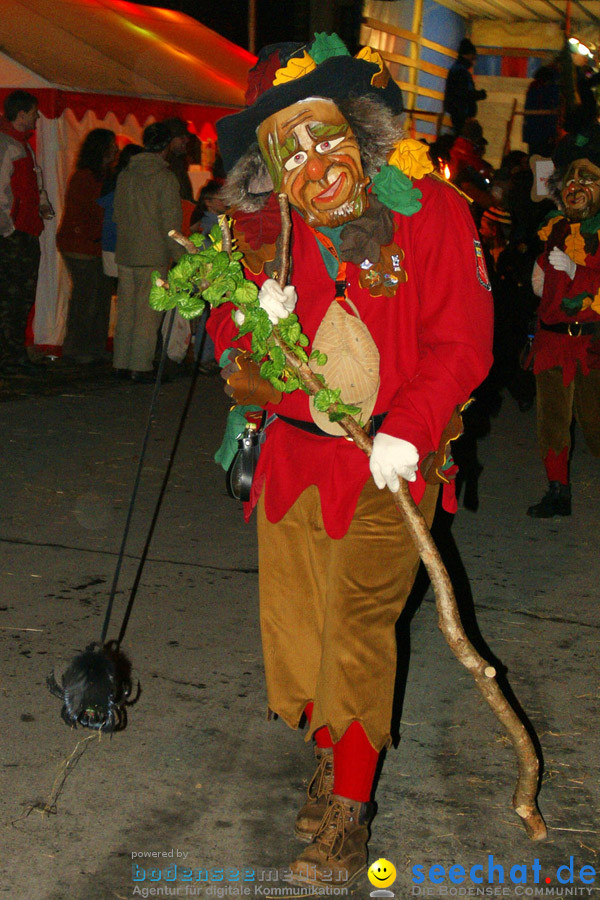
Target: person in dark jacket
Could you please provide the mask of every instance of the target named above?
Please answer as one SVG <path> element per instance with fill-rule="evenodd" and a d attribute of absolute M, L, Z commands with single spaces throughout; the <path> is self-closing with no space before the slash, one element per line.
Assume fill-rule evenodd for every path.
<path fill-rule="evenodd" d="M 524 106 L 526 112 L 523 123 L 523 140 L 528 146 L 530 155 L 537 154 L 549 158 L 556 143 L 558 121 L 559 89 L 556 72 L 552 66 L 541 66 L 536 72 L 533 80 L 528 88 Z M 549 111 L 547 115 L 527 115 L 527 111 L 543 111 Z"/>
<path fill-rule="evenodd" d="M 182 119 L 175 117 L 162 121 L 169 128 L 172 137 L 170 142 L 166 159 L 170 169 L 178 178 L 181 199 L 194 202 L 193 188 L 188 174 L 189 164 L 187 156 L 191 135 L 186 124 Z"/>
<path fill-rule="evenodd" d="M 449 70 L 445 86 L 444 109 L 450 115 L 455 133 L 460 134 L 467 119 L 475 118 L 477 114 L 477 102 L 486 99 L 487 95 L 486 91 L 476 89 L 470 70 L 473 66 L 477 55 L 476 48 L 469 39 L 465 38 L 461 42 L 458 49 L 458 58 Z"/>

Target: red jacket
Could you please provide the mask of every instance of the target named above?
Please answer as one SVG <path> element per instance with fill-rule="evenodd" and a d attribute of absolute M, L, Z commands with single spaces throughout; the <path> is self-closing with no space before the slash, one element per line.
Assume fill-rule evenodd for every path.
<path fill-rule="evenodd" d="M 83 254 L 91 256 L 102 256 L 102 236 L 103 210 L 97 202 L 100 196 L 102 184 L 89 169 L 78 169 L 73 174 L 68 183 L 63 216 L 57 235 L 57 246 L 61 252 Z"/>
<path fill-rule="evenodd" d="M 600 232 L 582 233 L 580 223 L 570 223 L 562 214 L 557 214 L 540 232 L 540 237 L 546 240 L 545 249 L 536 262 L 544 272 L 544 287 L 538 310 L 538 319 L 548 324 L 585 322 L 600 322 Z M 583 374 L 587 374 L 590 368 L 600 368 L 600 356 L 588 353 L 593 336 L 589 335 L 572 336 L 553 332 L 538 328 L 534 340 L 534 374 L 558 366 L 562 367 L 564 384 L 568 385 L 573 380 L 578 362 Z M 548 260 L 548 255 L 555 247 L 564 251 L 577 263 L 575 277 L 571 280 L 566 273 L 553 268 Z M 569 313 L 569 298 L 579 298 L 582 305 L 589 304 L 584 308 Z"/>
<path fill-rule="evenodd" d="M 20 231 L 36 236 L 40 235 L 44 226 L 40 213 L 40 197 L 33 152 L 28 143 L 34 132 L 30 131 L 24 132 L 17 131 L 8 120 L 0 117 L 0 234 L 7 236 L 14 230 Z"/>
<path fill-rule="evenodd" d="M 492 170 L 490 166 L 482 157 L 475 144 L 470 140 L 462 136 L 458 136 L 454 142 L 450 150 L 450 161 L 449 166 L 451 174 L 451 178 L 453 181 L 467 169 L 472 169 L 484 178 L 490 178 L 492 174 Z"/>
<path fill-rule="evenodd" d="M 414 443 L 421 458 L 435 450 L 456 406 L 465 402 L 486 375 L 492 362 L 492 303 L 484 268 L 479 267 L 476 251 L 479 244 L 467 204 L 451 187 L 427 177 L 417 183 L 422 193 L 422 209 L 411 217 L 395 214 L 395 242 L 403 251 L 408 280 L 397 287 L 394 297 L 375 297 L 359 285 L 360 267 L 347 263 L 348 294 L 379 348 L 381 384 L 373 414 L 388 413 L 381 431 Z M 343 537 L 350 523 L 361 491 L 370 476 L 367 456 L 347 439 L 312 435 L 277 419 L 269 428 L 253 484 L 254 502 L 265 485 L 266 514 L 270 521 L 277 522 L 309 484 L 318 485 L 325 526 L 330 537 Z M 298 294 L 296 311 L 305 334 L 312 339 L 335 294 L 334 282 L 327 273 L 315 236 L 301 218 L 293 211 L 292 281 Z M 249 346 L 243 340 L 235 342 L 237 330 L 231 319 L 231 305 L 215 308 L 208 321 L 215 342 L 217 359 L 229 346 Z M 307 395 L 298 389 L 267 410 L 297 419 L 311 421 Z M 410 488 L 417 503 L 423 495 L 425 484 L 420 474 Z M 446 508 L 455 509 L 453 485 L 445 487 Z M 251 276 L 259 285 L 266 279 L 262 276 Z"/>

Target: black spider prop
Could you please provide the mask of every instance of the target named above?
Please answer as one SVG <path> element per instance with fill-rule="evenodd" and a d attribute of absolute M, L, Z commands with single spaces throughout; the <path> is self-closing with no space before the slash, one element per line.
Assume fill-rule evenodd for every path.
<path fill-rule="evenodd" d="M 79 724 L 83 727 L 105 732 L 123 731 L 127 723 L 126 707 L 134 704 L 139 699 L 140 687 L 138 682 L 136 697 L 132 700 L 131 664 L 125 655 L 120 652 L 114 641 L 103 646 L 95 642 L 88 645 L 84 652 L 75 657 L 62 675 L 59 684 L 53 672 L 47 677 L 47 685 L 51 693 L 63 700 L 61 716 L 68 725 L 75 728 Z"/>

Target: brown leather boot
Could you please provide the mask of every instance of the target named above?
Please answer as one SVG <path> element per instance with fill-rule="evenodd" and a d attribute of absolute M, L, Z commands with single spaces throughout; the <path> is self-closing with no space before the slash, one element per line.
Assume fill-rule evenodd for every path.
<path fill-rule="evenodd" d="M 307 800 L 297 815 L 295 827 L 295 835 L 300 841 L 308 843 L 312 840 L 322 820 L 326 810 L 329 798 L 333 790 L 333 748 L 321 748 L 315 745 L 315 756 L 318 762 L 317 767 L 307 789 Z"/>
<path fill-rule="evenodd" d="M 347 886 L 367 869 L 367 844 L 369 837 L 369 823 L 372 816 L 371 805 L 331 794 L 325 813 L 312 841 L 299 857 L 291 865 L 292 882 L 312 885 L 320 887 Z"/>

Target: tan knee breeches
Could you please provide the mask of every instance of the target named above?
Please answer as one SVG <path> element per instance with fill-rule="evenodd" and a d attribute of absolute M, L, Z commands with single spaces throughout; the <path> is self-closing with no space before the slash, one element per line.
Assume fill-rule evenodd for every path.
<path fill-rule="evenodd" d="M 540 453 L 543 460 L 551 448 L 557 455 L 566 447 L 570 449 L 571 444 L 570 433 L 571 423 L 574 415 L 583 432 L 588 447 L 594 456 L 600 456 L 600 370 L 594 369 L 584 376 L 578 366 L 574 378 L 568 386 L 564 386 L 561 367 L 556 367 L 537 374 L 537 430 Z"/>
<path fill-rule="evenodd" d="M 307 741 L 318 727 L 327 726 L 334 741 L 339 740 L 353 720 L 361 723 L 373 747 L 378 751 L 388 744 L 396 669 L 396 622 L 406 602 L 419 565 L 418 553 L 388 489 L 379 490 L 370 478 L 361 494 L 351 526 L 342 540 L 331 539 L 324 529 L 317 486 L 309 486 L 279 523 L 267 522 L 262 496 L 258 508 L 260 616 L 269 707 L 293 727 L 297 727 L 308 700 L 315 703 Z M 420 507 L 429 526 L 433 519 L 439 486 L 428 486 Z"/>

